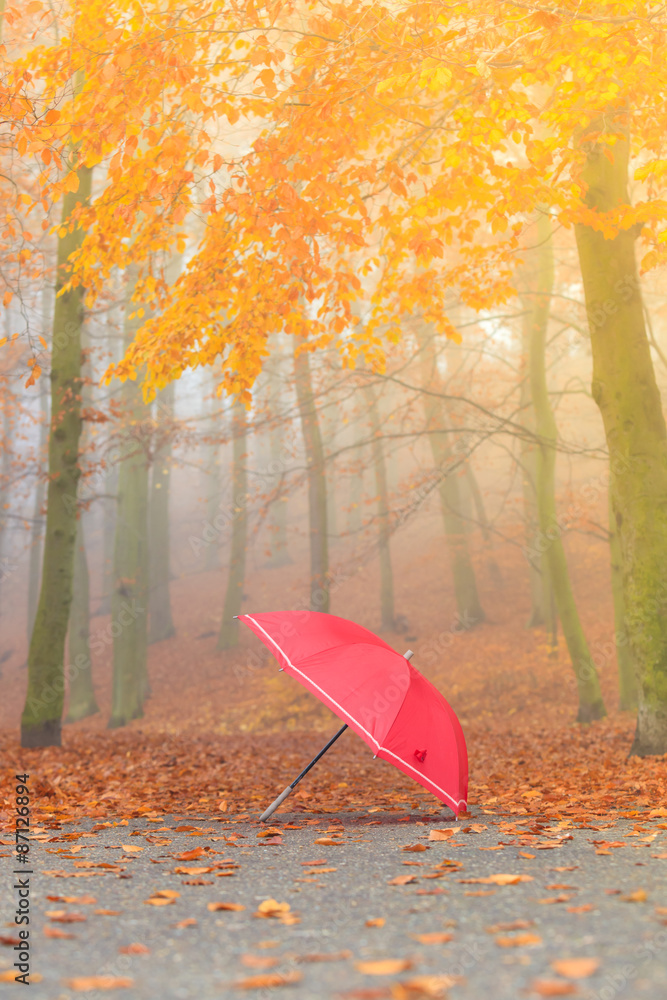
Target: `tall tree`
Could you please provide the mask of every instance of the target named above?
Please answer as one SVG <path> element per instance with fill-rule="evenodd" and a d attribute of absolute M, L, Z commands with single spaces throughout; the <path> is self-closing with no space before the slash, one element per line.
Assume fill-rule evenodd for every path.
<path fill-rule="evenodd" d="M 80 285 L 68 285 L 68 261 L 82 244 L 84 234 L 77 221 L 77 208 L 88 203 L 91 191 L 92 168 L 73 162 L 76 179 L 63 197 L 61 228 L 57 246 L 56 287 L 51 358 L 51 422 L 49 438 L 49 475 L 47 495 L 47 509 L 40 594 L 28 656 L 28 687 L 21 722 L 21 746 L 26 747 L 60 745 L 64 689 L 64 649 L 69 617 L 72 592 L 73 562 L 77 523 L 76 493 L 80 473 L 78 459 L 81 425 L 81 333 L 83 322 L 83 304 L 85 289 Z"/>
<path fill-rule="evenodd" d="M 298 347 L 294 351 L 294 366 L 296 390 L 306 457 L 308 493 L 310 565 L 310 609 L 327 613 L 330 606 L 327 495 L 325 461 L 319 418 L 314 396 L 309 352 Z"/>
<path fill-rule="evenodd" d="M 378 547 L 380 570 L 380 589 L 381 623 L 382 629 L 391 630 L 395 627 L 394 583 L 390 547 L 391 532 L 389 495 L 387 483 L 387 473 L 382 438 L 382 430 L 377 398 L 373 385 L 368 383 L 364 390 L 368 408 L 370 429 L 372 438 L 372 449 L 378 524 Z"/>
<path fill-rule="evenodd" d="M 625 613 L 637 677 L 638 716 L 632 752 L 641 756 L 667 753 L 667 430 L 651 356 L 635 252 L 639 226 L 618 225 L 614 236 L 591 224 L 578 223 L 575 230 L 589 322 L 593 360 L 592 393 L 602 415 L 609 452 L 611 503 L 622 555 Z M 627 113 L 614 114 L 610 108 L 608 117 L 592 124 L 580 137 L 587 155 L 582 175 L 586 205 L 598 218 L 629 209 L 628 176 L 629 147 Z M 611 148 L 604 140 L 611 133 L 615 140 Z"/>
<path fill-rule="evenodd" d="M 149 643 L 160 641 L 175 635 L 172 617 L 170 594 L 170 526 L 169 513 L 175 385 L 172 381 L 158 394 L 155 436 L 156 444 L 153 454 L 149 501 L 149 556 L 150 570 L 149 593 Z"/>
<path fill-rule="evenodd" d="M 248 516 L 247 508 L 248 498 L 247 454 L 247 414 L 244 403 L 236 399 L 233 409 L 232 429 L 233 435 L 232 489 L 231 506 L 232 510 L 231 539 L 227 585 L 224 602 L 222 620 L 217 645 L 218 650 L 225 650 L 238 644 L 238 622 L 235 617 L 241 613 L 245 580 Z"/>
<path fill-rule="evenodd" d="M 466 524 L 461 515 L 461 499 L 458 478 L 461 470 L 457 466 L 446 425 L 443 401 L 438 397 L 442 387 L 437 365 L 437 355 L 434 334 L 419 326 L 416 332 L 421 354 L 420 361 L 425 419 L 425 424 L 434 464 L 439 478 L 439 487 L 444 529 L 451 562 L 452 576 L 459 619 L 468 629 L 482 622 L 485 616 L 478 594 L 476 577 L 469 549 Z"/>
<path fill-rule="evenodd" d="M 72 599 L 70 613 L 68 635 L 68 660 L 69 697 L 68 712 L 64 722 L 71 723 L 99 712 L 92 681 L 92 667 L 90 647 L 90 595 L 88 563 L 86 549 L 83 512 L 80 512 L 77 528 L 74 562 Z"/>
<path fill-rule="evenodd" d="M 143 704 L 148 691 L 147 675 L 149 542 L 148 533 L 148 494 L 151 423 L 139 380 L 128 380 L 123 383 L 121 391 L 124 424 L 122 428 L 121 457 L 118 479 L 118 495 L 114 552 L 114 583 L 111 601 L 112 624 L 114 628 L 113 651 L 112 707 L 109 728 L 122 726 L 143 714 Z M 125 347 L 129 346 L 141 321 L 133 296 L 137 278 L 137 268 L 132 264 L 128 269 L 124 331 Z"/>
<path fill-rule="evenodd" d="M 557 516 L 555 497 L 555 477 L 557 428 L 549 396 L 546 375 L 545 351 L 554 273 L 551 221 L 548 213 L 542 212 L 538 218 L 538 245 L 536 251 L 537 263 L 533 289 L 532 327 L 530 341 L 530 381 L 535 420 L 535 430 L 538 440 L 536 470 L 536 494 L 539 520 L 541 548 L 545 554 L 558 612 L 575 674 L 579 701 L 577 721 L 588 722 L 606 715 L 596 668 L 590 653 L 580 620 L 572 589 Z"/>
<path fill-rule="evenodd" d="M 43 532 L 43 509 L 46 492 L 46 481 L 40 470 L 36 480 L 30 538 L 27 608 L 28 642 L 30 642 L 36 614 L 39 595 Z M 44 462 L 48 435 L 48 397 L 46 387 L 40 384 L 39 398 L 40 404 L 40 417 L 38 447 L 38 459 L 40 463 Z"/>

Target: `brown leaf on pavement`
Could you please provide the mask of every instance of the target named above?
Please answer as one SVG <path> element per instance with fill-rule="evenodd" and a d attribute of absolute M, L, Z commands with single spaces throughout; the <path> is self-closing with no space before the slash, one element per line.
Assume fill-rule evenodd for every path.
<path fill-rule="evenodd" d="M 410 934 L 410 937 L 422 944 L 437 944 L 446 943 L 452 940 L 454 936 L 450 933 L 433 932 L 429 933 L 416 933 Z"/>
<path fill-rule="evenodd" d="M 228 902 L 209 902 L 207 905 L 207 909 L 212 912 L 223 911 L 241 911 L 246 908 L 243 904 Z"/>
<path fill-rule="evenodd" d="M 273 956 L 259 956 L 251 954 L 245 954 L 241 956 L 241 963 L 247 967 L 259 969 L 268 969 L 273 967 L 279 963 L 280 959 Z"/>
<path fill-rule="evenodd" d="M 555 980 L 545 980 L 539 979 L 532 982 L 530 989 L 532 992 L 536 993 L 541 997 L 551 997 L 577 994 L 579 992 L 577 987 L 574 983 Z"/>
<path fill-rule="evenodd" d="M 415 844 L 413 845 L 407 845 L 401 848 L 402 851 L 407 852 L 423 852 L 429 849 L 427 846 L 422 844 Z"/>
<path fill-rule="evenodd" d="M 392 975 L 409 969 L 413 966 L 413 962 L 409 959 L 382 959 L 378 960 L 358 961 L 354 965 L 358 971 L 368 975 Z"/>
<path fill-rule="evenodd" d="M 242 989 L 255 989 L 270 988 L 288 985 L 299 982 L 302 978 L 302 973 L 297 970 L 292 970 L 284 974 L 276 973 L 272 973 L 249 977 L 235 983 L 236 987 Z"/>
<path fill-rule="evenodd" d="M 120 954 L 150 954 L 150 949 L 142 943 L 133 943 L 129 945 L 118 948 Z"/>
<path fill-rule="evenodd" d="M 134 979 L 127 977 L 120 977 L 109 975 L 99 975 L 97 976 L 90 976 L 76 977 L 63 980 L 64 985 L 75 991 L 79 991 L 86 992 L 96 990 L 109 990 L 121 988 L 131 988 L 134 984 Z"/>
<path fill-rule="evenodd" d="M 379 917 L 381 918 L 371 918 L 365 921 L 365 927 L 377 927 L 379 928 L 384 926 L 386 922 L 385 918 Z"/>
<path fill-rule="evenodd" d="M 77 936 L 73 934 L 57 928 L 45 925 L 43 929 L 43 933 L 46 938 L 57 939 L 73 939 Z"/>
<path fill-rule="evenodd" d="M 392 879 L 388 880 L 387 885 L 397 885 L 402 886 L 416 881 L 415 876 L 410 874 L 396 876 Z"/>
<path fill-rule="evenodd" d="M 551 966 L 558 974 L 570 979 L 586 978 L 592 975 L 600 966 L 600 959 L 593 957 L 589 958 L 585 957 L 576 957 L 569 959 L 555 960 L 551 962 Z"/>
<path fill-rule="evenodd" d="M 542 943 L 542 938 L 538 934 L 527 932 L 518 934 L 499 936 L 495 938 L 495 944 L 501 947 L 509 948 L 512 947 L 519 947 L 531 945 L 538 945 Z"/>

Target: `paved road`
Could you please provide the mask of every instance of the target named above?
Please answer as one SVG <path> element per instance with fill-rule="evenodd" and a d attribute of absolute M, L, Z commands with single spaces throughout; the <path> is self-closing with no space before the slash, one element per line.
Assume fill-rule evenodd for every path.
<path fill-rule="evenodd" d="M 198 817 L 130 820 L 127 825 L 93 831 L 93 822 L 44 832 L 31 849 L 31 971 L 43 977 L 29 989 L 32 1000 L 64 1000 L 84 996 L 189 1000 L 249 995 L 297 1000 L 346 997 L 353 1000 L 393 997 L 399 1000 L 442 995 L 451 976 L 451 1000 L 517 1000 L 569 990 L 597 1000 L 667 1000 L 667 823 L 660 819 L 640 824 L 622 819 L 609 829 L 547 827 L 477 812 L 457 824 L 436 814 L 369 813 L 328 816 L 280 815 L 281 842 L 256 836 L 263 828 L 251 820 L 224 823 Z M 13 858 L 3 856 L 1 935 L 14 937 Z M 134 983 L 113 993 L 74 989 L 69 979 L 105 975 Z M 597 970 L 585 978 L 572 978 L 572 973 L 589 970 L 566 966 L 561 976 L 550 963 L 579 957 L 600 960 Z M 238 985 L 253 976 L 282 976 L 287 982 L 276 989 Z M 373 975 L 365 962 L 404 961 L 406 969 Z M 521 875 L 526 879 L 509 885 L 461 880 L 486 879 L 499 875 Z M 253 916 L 269 899 L 290 906 L 271 916 Z M 14 963 L 13 947 L 0 947 L 0 978 Z M 19 984 L 0 982 L 2 996 L 18 996 Z M 245 909 L 209 910 L 210 903 L 234 903 Z M 403 885 L 387 884 L 396 877 L 413 875 L 416 880 Z M 448 831 L 441 842 L 427 839 L 433 829 Z M 491 927 L 523 921 L 515 930 Z M 201 848 L 198 858 L 176 858 Z M 133 944 L 149 951 L 121 952 Z M 46 897 L 78 897 L 74 903 Z M 431 942 L 418 935 L 441 935 Z M 146 904 L 149 898 L 174 901 Z M 427 850 L 403 851 L 417 844 Z"/>

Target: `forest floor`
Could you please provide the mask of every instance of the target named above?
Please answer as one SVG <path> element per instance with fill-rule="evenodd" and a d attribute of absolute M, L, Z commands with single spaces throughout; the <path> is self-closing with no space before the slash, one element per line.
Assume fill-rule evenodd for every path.
<path fill-rule="evenodd" d="M 516 545 L 496 551 L 502 585 L 483 554 L 478 558 L 486 621 L 462 633 L 455 624 L 454 598 L 442 567 L 447 565 L 445 549 L 428 538 L 428 526 L 409 526 L 397 549 L 396 604 L 407 619 L 400 633 L 383 635 L 400 653 L 410 646 L 415 663 L 443 691 L 462 721 L 470 754 L 470 815 L 461 819 L 441 873 L 448 892 L 421 898 L 423 882 L 381 889 L 401 868 L 400 848 L 452 823 L 434 813 L 434 798 L 384 761 L 376 760 L 353 733 L 341 738 L 274 818 L 283 842 L 254 848 L 232 884 L 239 886 L 236 896 L 218 892 L 216 851 L 241 839 L 258 842 L 254 819 L 337 728 L 337 720 L 282 672 L 248 631 L 234 652 L 215 652 L 224 574 L 213 572 L 184 576 L 171 583 L 177 635 L 150 648 L 151 694 L 144 717 L 121 730 L 105 729 L 110 707 L 109 616 L 93 619 L 93 637 L 103 640 L 94 675 L 101 713 L 65 728 L 62 748 L 22 751 L 18 746 L 18 720 L 25 691 L 25 659 L 18 637 L 3 637 L 3 648 L 15 649 L 3 664 L 0 748 L 3 782 L 2 830 L 12 819 L 12 774 L 29 771 L 33 823 L 37 827 L 37 900 L 41 912 L 49 905 L 45 896 L 96 896 L 102 909 L 120 909 L 117 926 L 103 915 L 74 928 L 76 939 L 53 937 L 70 910 L 44 924 L 34 955 L 42 951 L 62 979 L 96 974 L 133 942 L 152 948 L 150 956 L 130 957 L 139 997 L 216 995 L 251 975 L 279 977 L 258 981 L 257 989 L 281 984 L 286 996 L 439 996 L 447 987 L 446 980 L 404 984 L 425 975 L 463 975 L 468 983 L 451 986 L 453 996 L 488 997 L 492 982 L 502 983 L 494 996 L 515 998 L 537 978 L 546 982 L 541 996 L 607 989 L 599 998 L 636 995 L 637 980 L 658 985 L 652 956 L 631 959 L 631 949 L 655 938 L 666 948 L 664 874 L 667 865 L 667 768 L 665 759 L 628 758 L 635 720 L 619 710 L 606 546 L 580 535 L 566 540 L 583 623 L 598 664 L 608 717 L 588 727 L 577 726 L 576 690 L 562 637 L 557 657 L 550 657 L 543 630 L 524 628 L 528 609 L 525 563 Z M 59 838 L 94 852 L 119 843 L 111 863 L 134 858 L 130 870 L 111 871 L 115 889 L 103 899 L 96 890 L 62 889 L 61 875 L 41 874 L 61 866 Z M 377 565 L 341 560 L 331 611 L 377 629 Z M 298 564 L 270 571 L 258 562 L 248 576 L 246 606 L 249 611 L 293 607 L 303 598 Z M 151 892 L 169 888 L 204 902 L 231 901 L 247 908 L 207 913 L 206 941 L 188 937 L 188 925 L 169 931 L 172 904 L 165 910 L 142 904 Z M 254 937 L 278 938 L 273 927 L 324 936 L 332 913 L 347 913 L 347 900 L 374 901 L 364 918 L 385 917 L 390 932 L 349 922 L 337 937 L 279 940 L 280 962 L 260 962 L 272 949 L 252 953 Z M 184 852 L 189 843 L 180 835 L 202 836 L 205 865 L 216 856 L 210 889 L 206 875 L 191 873 L 196 889 L 168 886 L 152 875 L 151 861 Z M 408 933 L 449 933 L 443 920 L 464 920 L 485 945 L 474 971 L 452 972 L 463 964 L 460 948 L 478 948 L 466 937 L 457 949 L 434 952 Z M 497 946 L 484 926 L 521 920 L 535 921 L 525 932 L 543 939 Z M 151 978 L 163 975 L 162 951 L 191 956 L 182 967 L 185 978 L 171 977 L 174 992 L 150 991 Z M 558 976 L 548 962 L 577 956 L 600 959 L 592 980 Z M 250 909 L 265 898 L 289 903 L 302 922 L 254 919 Z M 531 882 L 468 888 L 455 880 L 461 863 L 463 876 L 531 875 Z M 340 870 L 315 883 L 292 884 L 300 861 L 323 861 Z M 356 969 L 355 963 L 377 958 L 411 962 L 385 980 Z M 310 827 L 332 840 L 341 819 L 349 846 L 349 867 L 341 869 L 332 856 L 347 858 L 348 847 L 313 845 Z M 305 951 L 352 951 L 340 962 L 301 963 Z M 617 973 L 618 960 L 636 970 L 613 989 L 603 977 Z M 205 988 L 183 992 L 197 967 L 209 971 Z M 90 983 L 57 990 L 51 976 L 47 1000 L 90 988 Z M 356 848 L 348 834 L 371 828 L 370 846 Z M 127 851 L 125 837 L 142 830 L 143 852 Z M 571 900 L 541 905 L 540 898 L 576 893 Z M 576 877 L 548 871 L 577 864 Z M 11 864 L 6 835 L 0 841 L 4 862 Z M 80 841 L 96 823 L 96 841 Z M 415 915 L 427 910 L 434 918 L 422 921 Z"/>

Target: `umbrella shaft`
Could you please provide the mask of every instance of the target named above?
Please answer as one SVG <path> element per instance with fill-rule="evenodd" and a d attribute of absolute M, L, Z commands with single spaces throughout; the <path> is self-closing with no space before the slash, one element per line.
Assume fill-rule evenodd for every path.
<path fill-rule="evenodd" d="M 329 749 L 348 727 L 346 723 L 329 741 L 304 769 L 290 785 L 289 787 L 293 789 L 300 781 Z"/>

